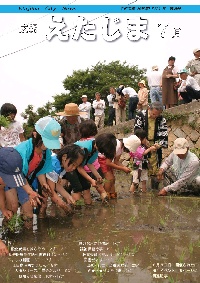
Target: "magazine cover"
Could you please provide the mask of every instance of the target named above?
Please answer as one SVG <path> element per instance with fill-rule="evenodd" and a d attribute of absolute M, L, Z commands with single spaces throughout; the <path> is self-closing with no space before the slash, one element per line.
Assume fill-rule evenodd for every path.
<path fill-rule="evenodd" d="M 0 199 L 0 233 L 0 282 L 61 283 L 101 283 L 156 282 L 165 283 L 200 282 L 199 260 L 200 256 L 199 209 L 199 157 L 200 135 L 199 127 L 200 93 L 200 44 L 198 27 L 200 8 L 199 1 L 170 1 L 143 0 L 127 1 L 57 1 L 50 0 L 26 2 L 9 0 L 0 3 L 0 72 L 1 76 L 0 91 Z"/>

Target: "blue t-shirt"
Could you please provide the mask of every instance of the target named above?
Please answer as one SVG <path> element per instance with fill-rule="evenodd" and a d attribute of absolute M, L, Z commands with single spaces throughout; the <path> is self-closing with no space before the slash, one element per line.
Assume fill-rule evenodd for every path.
<path fill-rule="evenodd" d="M 56 154 L 52 154 L 51 157 L 53 169 L 58 175 L 60 174 L 62 170 L 60 162 L 58 159 Z"/>
<path fill-rule="evenodd" d="M 88 158 L 90 159 L 86 160 L 84 160 L 82 164 L 83 166 L 87 164 L 91 164 L 98 158 L 98 152 L 96 149 L 94 153 L 93 150 L 94 139 L 92 140 L 93 139 L 89 140 L 78 141 L 73 144 L 75 144 L 81 147 L 82 148 L 86 148 L 88 152 L 89 156 L 93 151 L 93 154 Z M 85 162 L 87 161 L 87 163 Z"/>

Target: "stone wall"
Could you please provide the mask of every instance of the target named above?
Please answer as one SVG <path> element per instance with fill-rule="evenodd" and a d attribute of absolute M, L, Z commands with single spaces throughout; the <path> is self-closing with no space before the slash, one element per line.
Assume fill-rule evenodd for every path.
<path fill-rule="evenodd" d="M 168 149 L 167 149 L 163 151 L 164 155 L 164 156 L 169 154 L 172 150 L 173 143 L 175 139 L 180 137 L 185 138 L 188 140 L 191 149 L 200 149 L 200 101 L 195 101 L 185 105 L 181 105 L 177 107 L 174 107 L 164 111 L 164 115 L 166 115 L 168 127 L 169 140 L 169 144 Z"/>

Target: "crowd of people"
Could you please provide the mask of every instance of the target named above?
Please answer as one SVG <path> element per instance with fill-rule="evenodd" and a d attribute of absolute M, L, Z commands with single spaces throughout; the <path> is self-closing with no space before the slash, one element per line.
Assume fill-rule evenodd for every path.
<path fill-rule="evenodd" d="M 136 112 L 147 109 L 148 103 L 152 103 L 158 101 L 162 103 L 164 108 L 167 109 L 182 104 L 188 103 L 196 99 L 200 99 L 200 52 L 199 47 L 193 50 L 194 59 L 190 60 L 184 68 L 180 70 L 175 64 L 176 59 L 173 55 L 169 57 L 167 65 L 161 73 L 157 65 L 152 66 L 152 71 L 146 74 L 146 82 L 145 79 L 138 81 L 138 92 L 133 87 L 121 85 L 118 87 L 110 86 L 108 95 L 107 96 L 107 101 L 101 98 L 101 94 L 97 92 L 92 103 L 87 101 L 87 95 L 81 96 L 82 102 L 79 106 L 80 114 L 83 119 L 89 119 L 93 111 L 95 123 L 98 128 L 104 128 L 106 104 L 108 106 L 108 119 L 107 124 L 108 126 L 117 125 L 128 120 L 134 119 L 136 115 Z"/>
<path fill-rule="evenodd" d="M 179 191 L 199 192 L 200 186 L 200 162 L 197 156 L 189 150 L 189 145 L 187 140 L 183 138 L 177 138 L 174 143 L 174 151 L 162 162 L 162 148 L 168 148 L 168 132 L 166 120 L 162 115 L 163 109 L 163 100 L 166 108 L 176 105 L 177 101 L 175 97 L 168 99 L 175 91 L 174 84 L 179 72 L 181 80 L 176 96 L 181 96 L 184 102 L 188 103 L 192 99 L 197 99 L 200 91 L 197 86 L 199 79 L 197 68 L 197 61 L 191 61 L 187 66 L 192 73 L 190 77 L 186 68 L 178 72 L 174 65 L 175 58 L 170 56 L 167 67 L 163 70 L 163 75 L 159 75 L 157 66 L 152 66 L 152 73 L 147 76 L 150 93 L 150 106 L 148 102 L 148 92 L 145 80 L 138 81 L 139 89 L 138 93 L 132 88 L 121 85 L 116 89 L 110 86 L 110 93 L 107 97 L 109 105 L 109 125 L 113 125 L 115 119 L 117 124 L 126 120 L 126 105 L 128 100 L 128 113 L 129 119 L 134 119 L 134 132 L 128 137 L 119 140 L 111 133 L 98 134 L 98 130 L 104 126 L 105 112 L 105 102 L 98 91 L 95 95 L 95 99 L 92 104 L 87 101 L 87 95 L 81 96 L 82 104 L 69 103 L 65 105 L 63 112 L 56 113 L 58 119 L 47 116 L 39 119 L 35 124 L 32 135 L 29 139 L 25 139 L 23 127 L 15 119 L 18 110 L 12 103 L 5 103 L 1 108 L 1 115 L 7 118 L 10 123 L 6 126 L 0 126 L 0 209 L 4 218 L 4 226 L 16 214 L 20 206 L 21 215 L 26 229 L 32 227 L 34 212 L 40 218 L 46 217 L 47 202 L 48 198 L 67 213 L 71 212 L 73 206 L 82 198 L 85 205 L 90 206 L 92 202 L 91 187 L 95 188 L 103 204 L 108 204 L 111 199 L 117 199 L 117 194 L 115 187 L 115 170 L 119 170 L 127 174 L 132 174 L 132 179 L 129 190 L 131 195 L 137 192 L 146 193 L 148 189 L 148 179 L 151 178 L 151 188 L 158 189 L 158 196 L 162 196 Z M 8 254 L 8 249 L 0 239 L 0 255 Z M 129 153 L 129 162 L 125 164 L 120 159 L 123 152 Z M 195 58 L 200 56 L 200 50 L 194 50 Z M 167 173 L 170 177 L 171 183 L 165 183 Z M 164 184 L 159 192 L 158 187 L 160 180 Z M 90 118 L 92 107 L 94 111 L 94 120 Z"/>

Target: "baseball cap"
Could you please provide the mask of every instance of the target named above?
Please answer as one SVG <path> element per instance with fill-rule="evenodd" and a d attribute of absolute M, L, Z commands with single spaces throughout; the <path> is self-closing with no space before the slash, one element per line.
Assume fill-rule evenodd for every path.
<path fill-rule="evenodd" d="M 82 95 L 81 98 L 87 98 L 87 95 Z"/>
<path fill-rule="evenodd" d="M 12 188 L 24 186 L 26 184 L 26 180 L 22 172 L 23 164 L 22 158 L 18 151 L 15 149 L 11 147 L 4 147 L 0 148 L 0 176 L 3 180 L 4 182 L 7 186 Z"/>
<path fill-rule="evenodd" d="M 136 135 L 132 135 L 127 138 L 123 138 L 123 142 L 125 147 L 131 152 L 135 152 L 138 147 L 139 146 L 141 145 L 141 141 Z"/>
<path fill-rule="evenodd" d="M 44 143 L 45 147 L 46 147 L 49 149 L 60 149 L 60 144 L 59 137 L 61 133 L 61 127 L 59 123 L 53 118 L 47 116 L 40 119 L 36 122 L 35 127 L 36 131 L 41 135 L 43 143 Z"/>
<path fill-rule="evenodd" d="M 189 148 L 189 144 L 187 140 L 184 138 L 177 138 L 174 142 L 173 149 L 174 147 L 173 153 L 177 155 L 178 154 L 184 154 L 186 153 L 188 148 Z"/>
<path fill-rule="evenodd" d="M 184 73 L 188 73 L 188 70 L 186 69 L 182 69 L 177 73 L 179 74 Z"/>
<path fill-rule="evenodd" d="M 199 51 L 200 51 L 200 48 L 196 48 L 193 50 L 193 54 L 194 54 Z"/>

